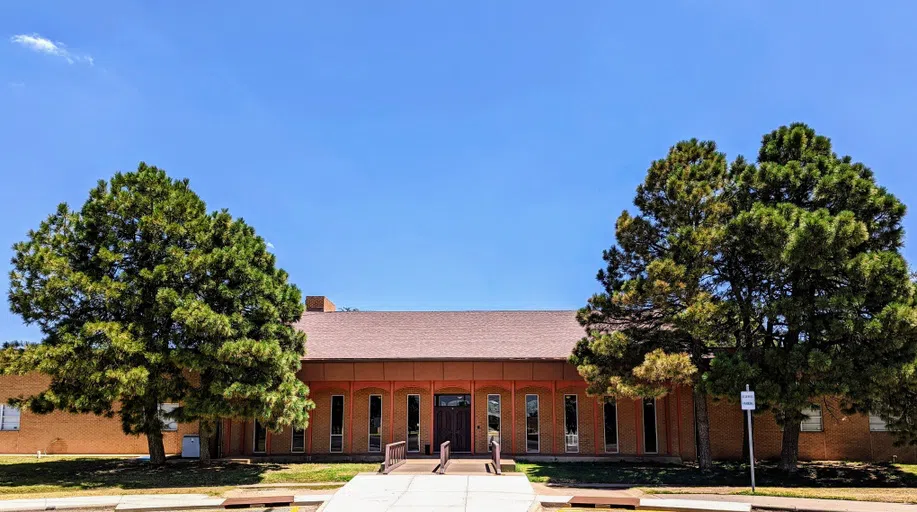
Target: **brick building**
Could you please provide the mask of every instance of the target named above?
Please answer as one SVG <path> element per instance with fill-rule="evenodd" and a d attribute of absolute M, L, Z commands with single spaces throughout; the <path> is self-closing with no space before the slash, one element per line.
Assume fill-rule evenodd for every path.
<path fill-rule="evenodd" d="M 582 332 L 572 311 L 356 312 L 337 312 L 327 297 L 307 297 L 307 309 L 298 325 L 309 337 L 299 377 L 309 385 L 316 408 L 307 429 L 272 434 L 253 422 L 226 421 L 220 427 L 220 452 L 223 456 L 266 455 L 318 458 L 381 458 L 386 443 L 405 440 L 410 454 L 434 453 L 442 441 L 449 440 L 454 453 L 487 454 L 490 439 L 499 441 L 502 452 L 517 457 L 574 457 L 637 458 L 678 461 L 695 459 L 693 397 L 690 388 L 678 387 L 659 400 L 586 396 L 584 382 L 566 359 Z M 122 435 L 117 420 L 57 413 L 46 416 L 15 413 L 16 430 L 0 421 L 0 453 L 31 453 L 39 449 L 51 453 L 144 453 L 146 440 Z M 813 410 L 800 437 L 800 458 L 917 461 L 917 448 L 896 448 L 880 420 L 860 415 L 844 417 L 830 399 L 824 409 Z M 742 454 L 743 416 L 737 404 L 710 400 L 711 434 L 714 458 L 737 459 Z M 759 458 L 777 458 L 780 450 L 780 429 L 769 414 L 755 417 L 756 453 Z M 44 381 L 37 377 L 1 377 L 0 400 L 41 388 Z M 175 429 L 165 435 L 167 453 L 179 452 L 182 435 L 197 431 L 194 425 L 169 425 Z"/>

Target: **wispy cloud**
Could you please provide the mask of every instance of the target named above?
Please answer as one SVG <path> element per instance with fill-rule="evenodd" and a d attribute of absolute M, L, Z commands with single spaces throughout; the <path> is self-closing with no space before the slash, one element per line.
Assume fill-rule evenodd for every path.
<path fill-rule="evenodd" d="M 276 248 L 275 247 L 271 242 L 267 242 L 266 244 L 267 248 L 272 249 Z"/>
<path fill-rule="evenodd" d="M 72 64 L 77 62 L 87 64 L 91 66 L 94 65 L 94 59 L 89 55 L 75 53 L 71 51 L 62 43 L 53 41 L 43 37 L 36 33 L 30 34 L 23 34 L 15 35 L 10 38 L 11 43 L 20 45 L 33 51 L 59 57 L 66 59 L 68 63 Z"/>

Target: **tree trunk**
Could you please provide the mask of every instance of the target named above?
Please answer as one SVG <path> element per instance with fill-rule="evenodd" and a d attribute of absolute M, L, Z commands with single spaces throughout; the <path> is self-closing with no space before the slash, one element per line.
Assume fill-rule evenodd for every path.
<path fill-rule="evenodd" d="M 782 442 L 781 458 L 779 466 L 781 470 L 791 474 L 797 471 L 797 466 L 799 446 L 800 420 L 788 421 L 784 424 Z"/>
<path fill-rule="evenodd" d="M 709 419 L 706 394 L 702 386 L 694 385 L 695 419 L 697 433 L 697 458 L 699 469 L 704 472 L 712 470 L 712 459 L 710 443 L 709 423 Z"/>
<path fill-rule="evenodd" d="M 151 465 L 164 465 L 166 458 L 161 430 L 154 430 L 147 434 L 148 445 L 150 460 Z"/>
<path fill-rule="evenodd" d="M 199 444 L 200 450 L 199 457 L 199 461 L 204 464 L 210 464 L 211 460 L 211 451 L 210 453 L 211 440 L 216 430 L 214 420 L 202 419 L 199 423 Z"/>

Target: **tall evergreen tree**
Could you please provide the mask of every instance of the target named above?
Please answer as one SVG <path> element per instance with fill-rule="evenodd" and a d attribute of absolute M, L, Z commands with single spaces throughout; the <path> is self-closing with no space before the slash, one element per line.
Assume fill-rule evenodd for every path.
<path fill-rule="evenodd" d="M 696 407 L 699 467 L 706 471 L 711 465 L 706 389 L 702 376 L 707 369 L 711 349 L 728 341 L 724 337 L 722 306 L 714 280 L 718 247 L 730 209 L 723 196 L 727 175 L 727 160 L 714 143 L 692 140 L 677 143 L 665 158 L 652 163 L 634 201 L 640 213 L 637 217 L 623 211 L 616 224 L 616 244 L 602 254 L 607 266 L 597 277 L 605 291 L 592 297 L 579 313 L 579 318 L 587 333 L 574 350 L 571 361 L 587 381 L 591 393 L 630 397 L 665 395 L 673 385 L 688 383 L 693 385 Z"/>
<path fill-rule="evenodd" d="M 715 392 L 736 395 L 746 382 L 754 385 L 759 403 L 772 409 L 783 430 L 781 468 L 796 471 L 800 424 L 808 407 L 821 404 L 824 396 L 842 397 L 845 409 L 866 408 L 876 395 L 876 375 L 895 375 L 902 363 L 914 361 L 916 316 L 913 304 L 913 288 L 901 250 L 903 233 L 901 222 L 906 208 L 895 196 L 876 184 L 872 171 L 848 157 L 839 157 L 832 152 L 830 141 L 804 124 L 792 124 L 764 136 L 756 166 L 738 160 L 731 173 L 730 202 L 737 213 L 730 221 L 723 241 L 719 277 L 736 321 L 737 350 L 731 354 L 720 354 L 714 361 L 710 379 Z"/>
<path fill-rule="evenodd" d="M 163 294 L 163 300 L 174 307 L 172 315 L 176 323 L 176 339 L 173 357 L 178 367 L 188 369 L 196 378 L 192 378 L 177 415 L 184 421 L 199 421 L 201 461 L 210 461 L 209 442 L 220 418 L 253 418 L 274 431 L 290 425 L 305 429 L 309 410 L 315 406 L 308 398 L 308 387 L 296 377 L 304 350 L 305 334 L 292 326 L 304 310 L 299 288 L 287 282 L 287 273 L 275 267 L 275 256 L 268 251 L 265 241 L 241 219 L 234 219 L 224 210 L 208 217 L 209 227 L 197 247 L 179 264 L 172 269 L 175 274 L 187 276 L 190 282 L 185 294 L 172 289 Z"/>
<path fill-rule="evenodd" d="M 151 461 L 158 464 L 165 461 L 159 403 L 180 400 L 186 383 L 181 370 L 169 358 L 174 341 L 172 311 L 162 300 L 165 292 L 185 285 L 172 270 L 194 246 L 207 221 L 204 202 L 189 188 L 187 180 L 171 180 L 164 171 L 141 163 L 136 172 L 118 173 L 108 182 L 100 181 L 79 211 L 73 211 L 64 203 L 22 242 L 15 244 L 8 298 L 11 310 L 41 329 L 43 342 L 6 355 L 19 354 L 5 371 L 37 371 L 50 376 L 50 388 L 33 396 L 19 397 L 19 404 L 40 414 L 56 410 L 120 417 L 124 433 L 147 436 Z"/>
<path fill-rule="evenodd" d="M 190 190 L 187 180 L 172 180 L 161 170 L 141 163 L 136 172 L 115 174 L 110 183 L 100 182 L 80 211 L 71 211 L 64 203 L 23 242 L 15 245 L 9 298 L 12 310 L 40 327 L 45 337 L 40 344 L 6 347 L 0 354 L 0 370 L 9 373 L 41 372 L 51 377 L 49 389 L 31 396 L 18 397 L 15 402 L 39 414 L 57 410 L 121 417 L 124 433 L 146 435 L 153 464 L 165 461 L 159 403 L 178 402 L 182 405 L 171 414 L 177 421 L 200 421 L 201 457 L 209 461 L 209 441 L 220 418 L 255 419 L 274 431 L 289 425 L 305 428 L 311 404 L 306 386 L 296 378 L 306 337 L 292 326 L 304 310 L 299 289 L 287 282 L 287 273 L 275 267 L 275 259 L 251 227 L 223 211 L 207 216 L 204 203 Z"/>

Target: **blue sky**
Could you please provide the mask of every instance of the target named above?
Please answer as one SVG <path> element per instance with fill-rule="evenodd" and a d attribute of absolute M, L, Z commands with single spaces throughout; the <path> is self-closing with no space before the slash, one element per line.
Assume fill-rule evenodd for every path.
<path fill-rule="evenodd" d="M 912 207 L 917 206 L 913 176 L 917 130 L 916 4 L 912 2 L 687 1 L 670 3 L 585 1 L 343 2 L 48 2 L 19 0 L 0 2 L 0 257 L 8 268 L 9 248 L 63 201 L 79 206 L 96 180 L 146 161 L 190 181 L 211 209 L 226 208 L 249 221 L 273 246 L 279 262 L 306 294 L 326 294 L 339 305 L 370 309 L 563 309 L 580 307 L 595 290 L 602 249 L 612 244 L 614 219 L 627 207 L 650 161 L 678 140 L 693 137 L 713 139 L 730 155 L 755 155 L 762 133 L 798 119 L 833 139 L 836 150 L 872 166 L 879 180 Z M 2 307 L 0 339 L 34 339 L 38 333 Z M 917 250 L 910 243 L 905 252 L 913 264 Z M 914 233 L 914 215 L 906 219 L 907 232 Z"/>

